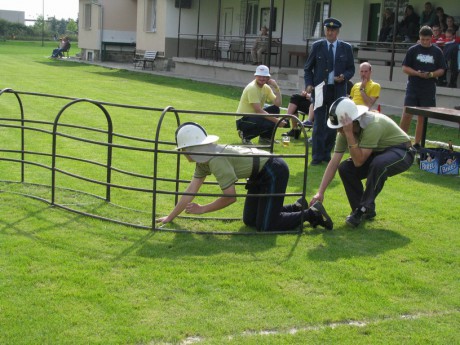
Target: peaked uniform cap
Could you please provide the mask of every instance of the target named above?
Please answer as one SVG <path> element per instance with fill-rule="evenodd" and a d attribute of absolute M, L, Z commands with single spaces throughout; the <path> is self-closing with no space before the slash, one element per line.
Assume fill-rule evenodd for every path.
<path fill-rule="evenodd" d="M 328 28 L 341 28 L 342 24 L 340 21 L 334 18 L 327 18 L 324 22 L 324 26 Z"/>

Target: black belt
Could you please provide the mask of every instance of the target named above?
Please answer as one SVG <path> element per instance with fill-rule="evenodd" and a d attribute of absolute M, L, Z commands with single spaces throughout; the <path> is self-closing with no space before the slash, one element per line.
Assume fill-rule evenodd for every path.
<path fill-rule="evenodd" d="M 260 156 L 253 156 L 253 163 L 252 170 L 251 174 L 249 178 L 250 179 L 252 180 L 256 178 L 259 172 L 260 162 Z"/>

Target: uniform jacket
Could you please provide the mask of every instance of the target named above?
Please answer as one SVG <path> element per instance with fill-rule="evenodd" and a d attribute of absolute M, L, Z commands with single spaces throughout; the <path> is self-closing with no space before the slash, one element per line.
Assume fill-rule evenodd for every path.
<path fill-rule="evenodd" d="M 325 80 L 327 84 L 328 71 L 327 70 L 328 42 L 326 39 L 321 39 L 313 43 L 312 48 L 304 67 L 304 73 L 305 87 L 311 85 L 316 86 Z M 335 77 L 343 74 L 345 78 L 345 82 L 336 84 L 336 89 L 337 96 L 346 96 L 346 81 L 350 80 L 355 75 L 355 67 L 353 53 L 351 45 L 338 39 L 335 56 L 334 73 Z"/>

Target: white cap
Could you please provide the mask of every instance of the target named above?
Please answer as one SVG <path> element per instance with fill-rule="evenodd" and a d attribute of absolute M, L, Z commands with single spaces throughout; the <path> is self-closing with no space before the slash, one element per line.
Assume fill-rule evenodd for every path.
<path fill-rule="evenodd" d="M 269 77 L 271 76 L 268 67 L 264 65 L 259 65 L 256 69 L 256 71 L 254 75 L 257 76 Z"/>

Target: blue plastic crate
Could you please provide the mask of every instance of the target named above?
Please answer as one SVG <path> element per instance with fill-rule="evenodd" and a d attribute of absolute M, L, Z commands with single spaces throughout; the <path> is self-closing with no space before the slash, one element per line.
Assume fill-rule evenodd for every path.
<path fill-rule="evenodd" d="M 460 152 L 453 152 L 446 149 L 440 148 L 435 148 L 431 149 L 421 148 L 420 151 L 420 169 L 428 172 L 440 175 L 459 175 L 459 170 Z"/>

